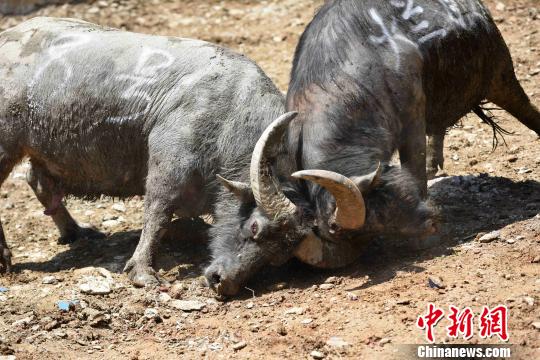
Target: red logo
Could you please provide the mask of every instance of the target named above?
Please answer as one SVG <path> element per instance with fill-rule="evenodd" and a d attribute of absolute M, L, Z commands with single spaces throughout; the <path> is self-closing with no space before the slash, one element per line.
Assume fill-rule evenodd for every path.
<path fill-rule="evenodd" d="M 451 314 L 447 317 L 451 321 L 451 325 L 447 327 L 447 333 L 449 337 L 457 338 L 462 334 L 464 340 L 470 339 L 473 335 L 473 321 L 474 315 L 472 311 L 469 307 L 460 312 L 458 308 L 451 305 L 450 310 Z"/>
<path fill-rule="evenodd" d="M 508 308 L 503 305 L 499 305 L 492 309 L 486 306 L 482 307 L 482 312 L 479 318 L 479 334 L 481 338 L 489 338 L 496 335 L 503 341 L 509 341 L 508 324 Z M 469 307 L 464 308 L 463 311 L 451 304 L 447 318 L 450 324 L 446 328 L 448 337 L 455 339 L 461 337 L 466 340 L 472 338 L 474 331 L 474 321 L 475 315 Z M 435 342 L 434 329 L 440 320 L 444 318 L 444 310 L 435 306 L 433 303 L 428 304 L 427 313 L 419 317 L 416 323 L 418 327 L 426 332 L 426 338 L 429 343 Z"/>
<path fill-rule="evenodd" d="M 489 307 L 484 306 L 480 318 L 480 337 L 485 338 L 489 338 L 495 335 L 499 336 L 502 341 L 508 341 L 509 337 L 507 327 L 507 321 L 508 311 L 506 306 L 500 305 L 492 309 L 487 308 Z"/>
<path fill-rule="evenodd" d="M 422 329 L 426 329 L 426 337 L 429 342 L 433 344 L 434 340 L 433 329 L 436 325 L 444 316 L 444 310 L 437 308 L 432 304 L 430 303 L 428 307 L 428 311 L 427 315 L 419 317 L 417 321 L 417 326 Z"/>

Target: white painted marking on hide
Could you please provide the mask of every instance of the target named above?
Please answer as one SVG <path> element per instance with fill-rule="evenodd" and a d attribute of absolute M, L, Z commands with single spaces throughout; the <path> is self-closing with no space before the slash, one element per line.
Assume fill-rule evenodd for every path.
<path fill-rule="evenodd" d="M 148 87 L 156 83 L 162 71 L 170 67 L 174 62 L 174 57 L 169 53 L 163 50 L 159 49 L 144 47 L 132 74 L 121 74 L 115 78 L 119 81 L 132 83 L 120 96 L 124 99 L 129 100 L 135 99 L 143 101 L 146 104 L 143 110 L 129 115 L 113 117 L 108 118 L 107 121 L 121 123 L 135 119 L 147 113 L 150 109 L 152 99 Z"/>

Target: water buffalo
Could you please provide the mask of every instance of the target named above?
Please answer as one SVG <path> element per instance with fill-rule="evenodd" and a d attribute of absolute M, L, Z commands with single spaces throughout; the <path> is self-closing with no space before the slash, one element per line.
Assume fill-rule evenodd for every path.
<path fill-rule="evenodd" d="M 94 230 L 80 226 L 70 215 L 62 203 L 63 195 L 71 195 L 92 198 L 104 194 L 120 198 L 144 194 L 144 225 L 138 247 L 124 269 L 136 285 L 156 284 L 156 275 L 152 267 L 158 244 L 173 214 L 188 218 L 226 208 L 229 212 L 219 211 L 214 220 L 222 232 L 236 224 L 242 205 L 215 177 L 219 173 L 230 180 L 223 180 L 229 189 L 234 182 L 248 181 L 251 157 L 256 141 L 271 122 L 285 111 L 284 97 L 259 67 L 243 56 L 226 49 L 203 41 L 129 33 L 71 19 L 36 18 L 0 33 L 0 185 L 15 165 L 28 156 L 32 165 L 27 179 L 37 197 L 57 225 L 64 243 L 80 237 L 101 235 Z M 272 240 L 252 250 L 246 246 L 246 263 L 235 257 L 240 267 L 250 269 L 253 254 L 272 254 L 280 249 L 280 240 Z M 11 271 L 10 253 L 0 224 L 0 272 Z"/>
<path fill-rule="evenodd" d="M 314 266 L 331 268 L 348 264 L 358 256 L 360 245 L 377 235 L 392 234 L 415 236 L 426 236 L 436 231 L 433 212 L 425 202 L 427 175 L 426 170 L 432 174 L 442 165 L 443 142 L 446 129 L 472 110 L 482 115 L 479 105 L 485 98 L 502 107 L 540 135 L 540 113 L 530 102 L 516 78 L 508 49 L 488 10 L 478 0 L 329 0 L 318 12 L 301 37 L 296 50 L 287 97 L 287 109 L 299 112 L 298 118 L 280 119 L 271 125 L 272 136 L 262 136 L 253 155 L 251 188 L 261 190 L 257 202 L 245 207 L 236 231 L 213 243 L 214 260 L 206 272 L 208 279 L 221 293 L 233 288 L 235 274 L 251 272 L 252 268 L 243 270 L 232 260 L 247 238 L 256 243 L 268 243 L 266 235 L 282 231 L 289 233 L 289 244 L 282 249 L 282 259 L 293 255 Z M 274 150 L 288 129 L 288 156 L 295 155 L 297 172 L 284 182 L 279 165 L 273 174 L 268 165 L 280 159 Z M 402 167 L 387 165 L 397 150 Z M 264 179 L 262 185 L 253 184 L 253 179 Z M 248 184 L 236 184 L 237 188 L 249 189 Z M 289 229 L 298 225 L 296 234 Z"/>

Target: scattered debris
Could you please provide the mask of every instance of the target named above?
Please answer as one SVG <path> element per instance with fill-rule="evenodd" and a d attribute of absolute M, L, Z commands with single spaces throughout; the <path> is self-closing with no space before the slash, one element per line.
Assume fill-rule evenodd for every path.
<path fill-rule="evenodd" d="M 199 311 L 205 308 L 206 304 L 200 301 L 194 300 L 174 300 L 170 302 L 170 306 L 177 309 L 187 312 L 195 311 Z"/>
<path fill-rule="evenodd" d="M 241 341 L 237 343 L 232 346 L 232 347 L 234 351 L 238 351 L 246 347 L 247 345 L 247 343 L 245 341 Z"/>
<path fill-rule="evenodd" d="M 428 279 L 428 285 L 430 288 L 439 289 L 443 289 L 446 287 L 442 279 L 443 278 L 441 278 L 437 276 L 430 276 Z"/>
<path fill-rule="evenodd" d="M 493 231 L 482 236 L 478 239 L 479 242 L 484 243 L 488 243 L 500 238 L 500 231 L 496 230 L 498 231 Z"/>

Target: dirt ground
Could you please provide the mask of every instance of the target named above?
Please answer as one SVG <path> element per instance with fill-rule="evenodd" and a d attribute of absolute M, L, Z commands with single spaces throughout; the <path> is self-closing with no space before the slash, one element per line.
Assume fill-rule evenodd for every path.
<path fill-rule="evenodd" d="M 491 129 L 471 115 L 450 131 L 445 143 L 446 177 L 431 186 L 430 197 L 442 214 L 442 242 L 422 251 L 409 244 L 385 239 L 376 242 L 357 263 L 339 271 L 319 271 L 293 261 L 280 268 L 263 270 L 235 299 L 219 303 L 199 278 L 208 256 L 203 236 L 185 227 L 163 245 L 158 263 L 162 275 L 175 284 L 171 289 L 150 290 L 132 288 L 121 270 L 135 248 L 142 224 L 141 198 L 122 202 L 104 198 L 95 202 L 68 199 L 68 207 L 79 221 L 93 224 L 110 235 L 104 240 L 80 240 L 71 245 L 57 245 L 58 232 L 24 181 L 25 166 L 19 167 L 0 190 L 1 217 L 14 258 L 14 274 L 0 277 L 0 355 L 13 355 L 18 359 L 56 358 L 60 359 L 245 358 L 351 358 L 406 359 L 402 344 L 425 343 L 425 333 L 414 324 L 430 302 L 447 310 L 449 305 L 471 308 L 478 315 L 483 306 L 508 305 L 510 341 L 515 359 L 540 359 L 540 151 L 540 141 L 534 133 L 503 112 L 496 112 L 500 126 L 515 133 L 493 152 Z M 0 31 L 35 15 L 84 18 L 88 21 L 139 32 L 198 38 L 229 46 L 257 61 L 282 90 L 286 90 L 295 43 L 321 1 L 295 0 L 265 1 L 210 1 L 105 0 L 44 8 L 26 17 L 0 17 Z M 519 79 L 535 104 L 540 105 L 540 3 L 536 0 L 488 1 L 487 2 L 512 52 Z M 84 282 L 96 281 L 105 286 L 106 295 L 83 294 Z M 444 320 L 436 328 L 437 343 L 464 343 L 446 337 Z M 60 300 L 78 300 L 74 310 L 63 312 L 57 307 Z M 472 343 L 500 343 L 497 338 L 482 340 L 475 331 Z M 483 234 L 498 230 L 493 241 L 479 242 Z M 179 310 L 188 305 L 197 308 L 191 311 Z"/>

